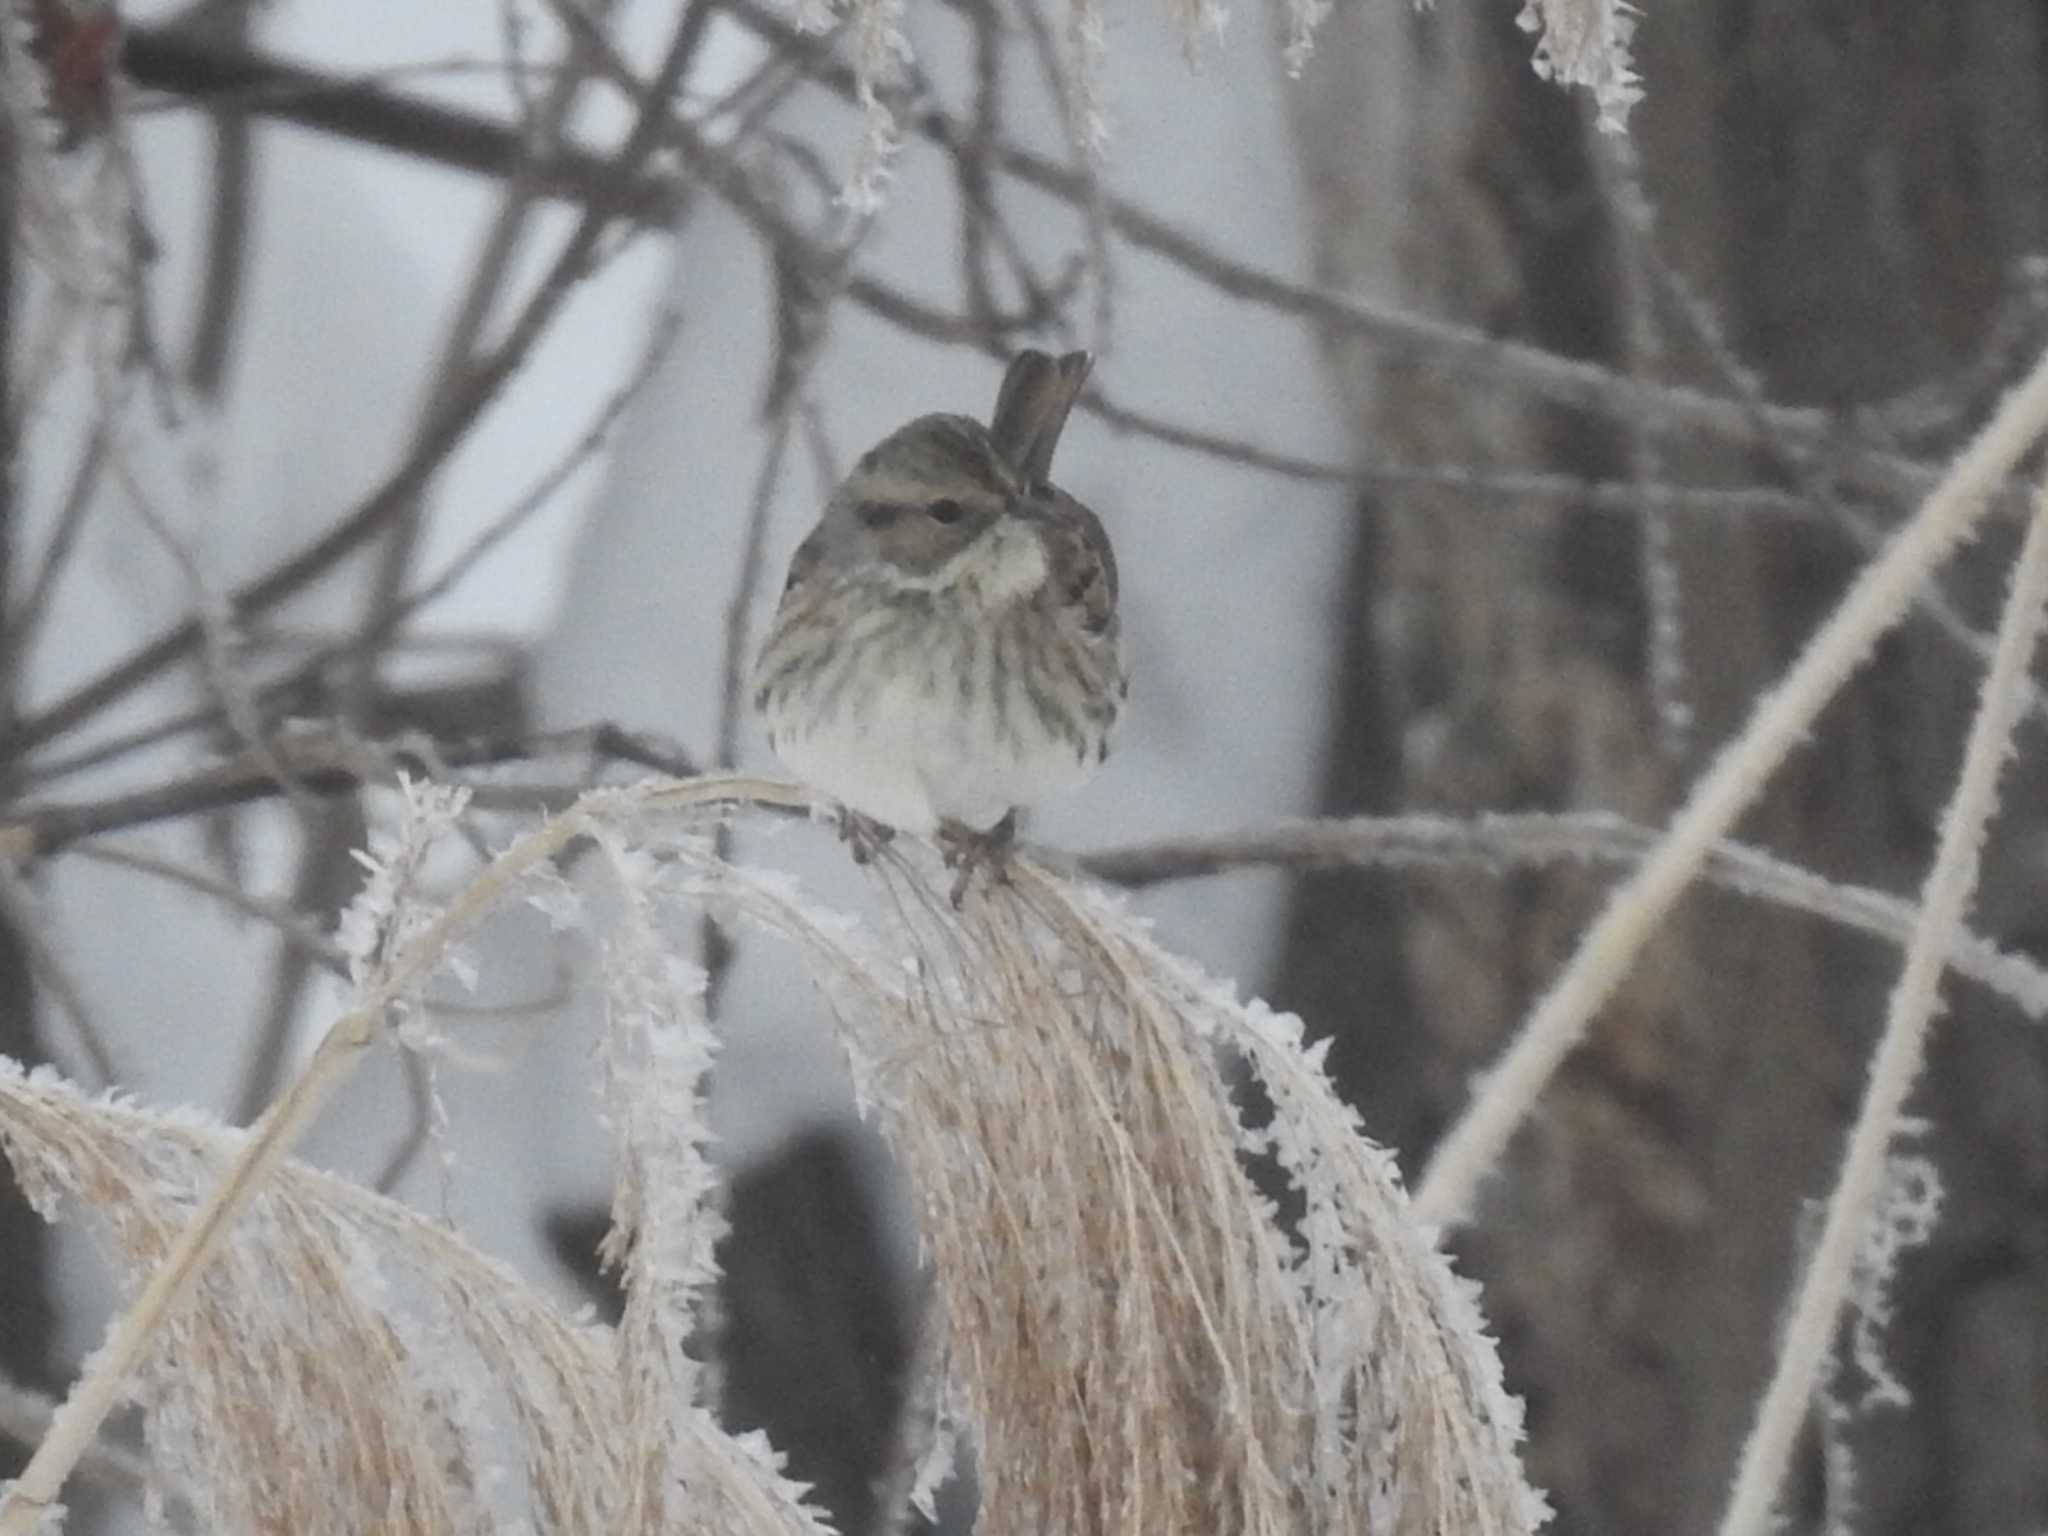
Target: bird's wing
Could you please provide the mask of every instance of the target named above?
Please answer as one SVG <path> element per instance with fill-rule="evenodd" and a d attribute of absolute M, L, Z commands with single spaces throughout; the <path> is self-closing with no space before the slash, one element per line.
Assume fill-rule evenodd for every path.
<path fill-rule="evenodd" d="M 1092 363 L 1089 353 L 1078 351 L 1056 358 L 1042 352 L 1026 349 L 1011 364 L 1000 387 L 991 418 L 990 435 L 998 451 L 1022 474 L 1027 485 L 1039 485 L 1049 480 L 1053 457 L 1067 418 L 1085 383 Z"/>
<path fill-rule="evenodd" d="M 1036 503 L 1049 566 L 1049 585 L 1059 601 L 1073 608 L 1087 630 L 1097 635 L 1106 632 L 1115 621 L 1118 596 L 1118 573 L 1112 546 L 1099 518 L 1084 505 L 1062 491 L 1042 492 Z"/>

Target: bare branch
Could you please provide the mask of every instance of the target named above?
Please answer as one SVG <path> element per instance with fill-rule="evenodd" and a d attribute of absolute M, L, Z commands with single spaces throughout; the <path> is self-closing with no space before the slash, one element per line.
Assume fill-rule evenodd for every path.
<path fill-rule="evenodd" d="M 134 83 L 197 101 L 225 99 L 255 115 L 316 130 L 485 176 L 506 177 L 529 158 L 518 128 L 483 115 L 392 91 L 379 78 L 335 75 L 248 50 L 220 46 L 172 27 L 141 25 L 125 29 L 121 62 Z M 679 209 L 679 189 L 674 180 L 639 169 L 622 177 L 620 162 L 566 143 L 555 160 L 535 167 L 532 173 L 547 194 L 656 226 L 665 226 Z"/>
<path fill-rule="evenodd" d="M 405 511 L 523 363 L 597 257 L 599 241 L 612 220 L 611 210 L 595 205 L 586 213 L 502 341 L 456 382 L 403 461 L 371 495 L 305 548 L 229 596 L 235 617 L 245 619 L 297 593 L 378 534 Z M 7 747 L 16 759 L 135 690 L 193 652 L 204 638 L 198 622 L 187 620 L 38 713 L 22 720 Z M 614 164 L 613 175 L 630 184 L 662 140 L 670 102 L 702 30 L 701 7 L 691 5 L 686 12 Z"/>
<path fill-rule="evenodd" d="M 234 883 L 217 878 L 203 870 L 143 852 L 98 841 L 78 843 L 72 851 L 80 858 L 145 874 L 187 888 L 233 910 L 274 927 L 284 941 L 301 950 L 331 972 L 346 977 L 348 966 L 338 946 L 287 903 L 269 900 L 250 894 Z"/>
<path fill-rule="evenodd" d="M 1337 333 L 1364 336 L 1400 355 L 1422 358 L 1490 386 L 1520 389 L 1548 400 L 1661 431 L 1705 433 L 1739 445 L 1759 442 L 1759 422 L 1747 403 L 1680 386 L 1642 382 L 1603 366 L 1294 281 L 1229 259 L 1153 213 L 1113 196 L 1104 203 L 1109 225 L 1118 235 L 1233 298 L 1312 321 Z M 256 91 L 254 111 L 479 172 L 502 175 L 519 161 L 518 135 L 509 126 L 255 55 L 196 57 L 146 27 L 131 30 L 126 61 L 142 82 L 200 97 L 216 90 Z M 1935 483 L 1936 471 L 1900 454 L 1844 442 L 1834 414 L 1808 407 L 1769 406 L 1762 419 L 1775 436 L 1800 448 L 1833 459 L 1858 483 L 1888 499 L 1915 499 Z M 565 149 L 561 163 L 540 168 L 544 188 L 610 214 L 664 223 L 681 204 L 681 186 Z M 720 8 L 804 65 L 808 73 L 852 103 L 859 98 L 854 72 L 819 42 L 750 0 L 720 0 Z M 1086 176 L 1006 142 L 994 147 L 995 163 L 1006 173 L 1085 209 L 1091 195 Z M 903 113 L 907 127 L 954 155 L 968 152 L 973 130 L 939 109 Z M 849 296 L 896 321 L 931 318 L 911 310 L 880 308 L 894 296 L 857 278 L 848 283 Z M 691 166 L 730 201 L 733 177 L 699 144 Z M 600 70 L 624 89 L 636 78 L 614 51 L 597 57 Z M 970 322 L 952 320 L 921 332 L 950 342 L 974 339 Z M 680 138 L 695 137 L 677 120 L 668 129 Z M 577 8 L 557 3 L 556 13 L 568 20 Z"/>
<path fill-rule="evenodd" d="M 316 728 L 278 736 L 272 744 L 304 792 L 322 795 L 350 794 L 364 782 L 386 779 L 398 769 L 427 775 L 438 767 L 457 769 L 578 754 L 633 764 L 676 777 L 698 772 L 693 760 L 667 743 L 606 723 L 584 728 L 519 737 L 481 737 L 432 744 L 409 739 L 369 744 L 345 734 Z M 285 791 L 272 771 L 245 754 L 243 758 L 136 791 L 89 802 L 17 804 L 0 824 L 0 858 L 17 860 L 52 856 L 84 838 L 276 797 Z"/>
<path fill-rule="evenodd" d="M 96 424 L 86 438 L 50 537 L 20 603 L 8 611 L 4 633 L 0 635 L 0 688 L 9 699 L 16 697 L 19 670 L 34 645 L 39 630 L 48 613 L 55 586 L 73 554 L 106 467 L 108 446 L 104 427 Z"/>
<path fill-rule="evenodd" d="M 102 1087 L 129 1081 L 119 1067 L 106 1036 L 87 1003 L 82 989 L 58 950 L 36 898 L 12 864 L 0 860 L 0 915 L 21 942 L 37 978 L 68 1019 L 90 1066 Z"/>
<path fill-rule="evenodd" d="M 1634 147 L 1623 137 L 1605 137 L 1592 146 L 1593 177 L 1606 205 L 1617 254 L 1618 291 L 1623 311 L 1620 344 L 1627 372 L 1639 378 L 1652 379 L 1664 363 L 1664 338 L 1651 271 L 1658 262 L 1654 221 Z M 1665 508 L 1645 507 L 1639 530 L 1637 567 L 1647 615 L 1645 670 L 1660 748 L 1671 761 L 1682 762 L 1689 753 L 1694 715 L 1688 699 L 1683 591 L 1675 529 Z M 1625 427 L 1627 456 L 1631 477 L 1640 484 L 1666 480 L 1663 447 L 1637 423 Z"/>
<path fill-rule="evenodd" d="M 1400 354 L 1423 358 L 1489 385 L 1523 389 L 1555 403 L 1644 424 L 1653 430 L 1704 432 L 1737 444 L 1758 441 L 1758 423 L 1746 403 L 1679 386 L 1643 382 L 1594 363 L 1560 357 L 1541 348 L 1501 340 L 1463 326 L 1303 284 L 1233 261 L 1124 198 L 1109 197 L 1105 207 L 1115 233 L 1235 299 L 1316 321 L 1336 333 L 1362 335 Z M 1887 498 L 1922 496 L 1936 481 L 1937 471 L 1898 455 L 1842 443 L 1833 414 L 1810 408 L 1771 406 L 1763 418 L 1774 433 L 1803 447 L 1842 457 L 1844 468 Z M 818 39 L 785 22 L 756 0 L 720 0 L 721 7 L 779 50 L 804 61 L 814 77 L 851 102 L 855 87 L 851 70 Z M 1086 179 L 1029 150 L 1001 143 L 996 149 L 997 164 L 1018 179 L 1079 206 L 1089 197 Z M 930 106 L 905 118 L 909 128 L 955 155 L 966 152 L 972 130 L 942 110 Z"/>

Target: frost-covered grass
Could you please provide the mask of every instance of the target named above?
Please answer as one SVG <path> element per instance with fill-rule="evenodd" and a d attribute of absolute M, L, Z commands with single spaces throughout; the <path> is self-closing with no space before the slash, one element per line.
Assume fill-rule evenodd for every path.
<path fill-rule="evenodd" d="M 459 793 L 413 784 L 343 930 L 357 994 L 299 1078 L 253 1132 L 84 1094 L 49 1074 L 0 1074 L 0 1143 L 46 1216 L 96 1219 L 138 1289 L 0 1514 L 0 1530 L 30 1530 L 117 1399 L 145 1405 L 154 1500 L 183 1499 L 203 1528 L 464 1531 L 814 1530 L 820 1522 L 761 1441 L 719 1430 L 689 1341 L 715 1269 L 720 1177 L 707 1156 L 703 1084 L 718 1045 L 684 941 L 704 908 L 789 948 L 827 1000 L 862 1099 L 909 1176 L 937 1297 L 938 1373 L 916 1493 L 929 1494 L 962 1439 L 975 1449 L 985 1533 L 1141 1530 L 1531 1532 L 1544 1514 L 1514 1455 L 1521 1424 L 1473 1298 L 1411 1213 L 1387 1154 L 1366 1140 L 1293 1020 L 1248 1003 L 1156 945 L 1116 900 L 1025 863 L 954 911 L 930 850 L 894 848 L 873 866 L 879 919 L 830 911 L 787 875 L 723 860 L 711 836 L 722 820 L 802 803 L 788 787 L 731 777 L 597 791 L 437 896 L 427 871 L 464 810 Z M 587 949 L 607 1006 L 595 1050 L 596 1104 L 615 1138 L 615 1224 L 606 1248 L 628 1298 L 617 1328 L 569 1315 L 441 1223 L 288 1160 L 289 1146 L 368 1048 L 417 1017 L 430 980 L 464 976 L 463 941 L 510 902 L 530 902 Z M 1286 1222 L 1249 1176 L 1247 1155 L 1270 1158 L 1301 1195 L 1299 1221 Z M 1234 1058 L 1265 1087 L 1271 1118 L 1248 1126 L 1224 1070 Z M 568 883 L 557 860 L 573 852 L 589 877 Z M 516 1464 L 491 1464 L 509 1432 Z"/>

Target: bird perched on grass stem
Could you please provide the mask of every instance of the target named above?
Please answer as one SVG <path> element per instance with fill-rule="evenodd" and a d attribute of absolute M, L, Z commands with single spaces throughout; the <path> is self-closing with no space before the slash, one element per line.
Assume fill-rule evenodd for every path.
<path fill-rule="evenodd" d="M 1055 447 L 1089 370 L 1089 355 L 1025 351 L 1003 379 L 989 426 L 955 413 L 922 415 L 863 455 L 797 551 L 755 674 L 755 701 L 777 755 L 804 783 L 843 804 L 842 829 L 863 862 L 894 829 L 938 836 L 962 874 L 953 894 L 957 906 L 972 868 L 1006 853 L 1018 809 L 1082 782 L 1104 761 L 1127 686 L 1119 649 L 1116 564 L 1108 539 L 1096 515 L 1048 480 Z"/>

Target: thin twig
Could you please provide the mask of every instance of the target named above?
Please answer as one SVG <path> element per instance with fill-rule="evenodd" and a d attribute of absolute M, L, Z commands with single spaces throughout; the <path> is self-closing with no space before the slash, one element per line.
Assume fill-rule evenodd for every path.
<path fill-rule="evenodd" d="M 528 23 L 518 0 L 499 0 L 498 9 L 500 26 L 501 56 L 505 79 L 514 101 L 514 112 L 523 136 L 536 151 L 546 147 L 546 141 L 560 136 L 543 124 L 544 110 L 534 82 L 536 68 L 527 51 Z"/>
<path fill-rule="evenodd" d="M 1640 159 L 1627 139 L 1602 135 L 1593 150 L 1595 180 L 1607 205 L 1616 248 L 1625 368 L 1632 376 L 1651 380 L 1664 361 L 1664 340 L 1651 273 L 1658 260 L 1654 219 L 1642 183 Z M 1638 540 L 1638 571 L 1647 615 L 1645 668 L 1658 746 L 1673 763 L 1683 762 L 1689 753 L 1694 713 L 1686 695 L 1685 629 L 1676 531 L 1665 508 L 1643 507 Z M 1665 456 L 1658 441 L 1636 423 L 1624 426 L 1630 478 L 1641 484 L 1665 480 Z"/>
<path fill-rule="evenodd" d="M 629 406 L 638 399 L 671 351 L 681 325 L 681 312 L 665 306 L 654 316 L 648 345 L 628 378 L 599 404 L 583 430 L 505 511 L 478 532 L 427 581 L 398 598 L 378 620 L 393 630 L 444 596 L 488 556 L 549 508 L 567 483 L 601 451 Z"/>
<path fill-rule="evenodd" d="M 627 408 L 653 376 L 674 341 L 680 316 L 666 309 L 656 316 L 649 346 L 631 376 L 598 406 L 583 430 L 506 510 L 482 529 L 427 582 L 409 592 L 374 621 L 380 630 L 395 630 L 448 593 L 482 561 L 551 506 L 559 493 L 603 446 Z M 101 740 L 80 752 L 34 765 L 23 777 L 32 784 L 47 785 L 189 732 L 209 728 L 220 719 L 217 707 L 188 709 L 164 720 Z M 269 706 L 299 694 L 338 661 L 352 654 L 361 639 L 360 630 L 346 640 L 319 646 L 284 675 L 258 689 L 259 699 Z"/>
<path fill-rule="evenodd" d="M 118 430 L 110 426 L 107 456 L 115 480 L 138 519 L 171 558 L 186 588 L 188 607 L 200 632 L 200 668 L 214 717 L 224 720 L 242 748 L 260 756 L 269 753 L 255 691 L 242 675 L 239 659 L 240 643 L 233 615 L 190 537 L 157 506 L 155 496 L 130 461 Z M 295 793 L 280 759 L 268 764 L 289 793 Z M 109 420 L 120 408 L 111 405 L 106 409 Z"/>
<path fill-rule="evenodd" d="M 990 264 L 989 239 L 995 211 L 989 160 L 1002 118 L 1002 44 L 1000 24 L 994 0 L 970 7 L 967 19 L 972 32 L 974 80 L 971 135 L 964 152 L 953 158 L 954 179 L 960 197 L 960 231 L 959 254 L 968 315 L 986 326 L 997 313 Z"/>
<path fill-rule="evenodd" d="M 747 513 L 739 562 L 725 608 L 720 663 L 720 701 L 713 764 L 728 769 L 736 763 L 740 723 L 744 715 L 745 680 L 751 657 L 750 620 L 764 574 L 767 526 L 780 482 L 796 417 L 794 396 L 775 411 Z"/>
<path fill-rule="evenodd" d="M 23 946 L 35 975 L 68 1019 L 99 1085 L 106 1088 L 131 1080 L 121 1071 L 103 1028 L 98 1024 L 78 982 L 52 940 L 38 902 L 13 865 L 0 860 L 0 916 Z"/>
<path fill-rule="evenodd" d="M 200 869 L 137 850 L 96 840 L 78 843 L 71 851 L 79 858 L 139 872 L 189 889 L 226 907 L 274 927 L 284 941 L 302 951 L 328 970 L 345 978 L 348 973 L 347 960 L 340 947 L 289 904 L 252 895 L 234 882 L 218 878 Z"/>
<path fill-rule="evenodd" d="M 1682 386 L 1639 382 L 1611 369 L 1487 335 L 1469 328 L 1297 282 L 1232 260 L 1132 202 L 1112 196 L 1105 203 L 1110 226 L 1118 235 L 1230 297 L 1286 314 L 1309 318 L 1340 334 L 1365 336 L 1401 354 L 1417 356 L 1487 384 L 1523 389 L 1550 401 L 1670 432 L 1704 432 L 1740 445 L 1758 441 L 1758 426 L 1746 403 Z M 802 32 L 755 0 L 719 0 L 721 8 L 779 50 L 804 60 L 813 76 L 847 101 L 855 100 L 853 72 L 815 36 Z M 1936 471 L 1899 455 L 1851 447 L 1844 465 L 1888 497 L 1924 496 L 1937 479 Z M 1080 206 L 1088 195 L 1084 179 L 1033 151 L 1002 143 L 995 151 L 1000 167 L 1028 184 Z M 1832 413 L 1811 408 L 1771 406 L 1765 418 L 1773 432 L 1817 451 L 1844 452 Z M 963 151 L 972 134 L 965 123 L 929 105 L 905 116 L 905 126 L 955 155 Z"/>
<path fill-rule="evenodd" d="M 217 99 L 210 103 L 212 122 L 210 178 L 213 196 L 208 215 L 197 315 L 184 360 L 183 376 L 186 386 L 202 400 L 217 404 L 223 393 L 236 340 L 254 221 L 253 131 L 248 112 L 233 101 Z M 192 34 L 211 46 L 239 48 L 247 46 L 254 0 L 231 0 L 203 7 Z"/>
<path fill-rule="evenodd" d="M 406 509 L 522 365 L 591 266 L 612 212 L 594 206 L 577 226 L 501 342 L 461 378 L 400 465 L 368 497 L 305 548 L 230 595 L 231 611 L 243 620 L 294 595 L 377 535 Z M 203 639 L 199 626 L 188 619 L 34 715 L 23 719 L 6 747 L 15 759 L 98 713 L 191 653 Z M 669 103 L 702 31 L 702 6 L 689 6 L 613 164 L 621 179 L 630 180 L 664 139 Z"/>
<path fill-rule="evenodd" d="M 1704 433 L 1738 445 L 1758 442 L 1758 426 L 1745 403 L 1678 385 L 1648 385 L 1606 367 L 1490 336 L 1476 330 L 1308 285 L 1232 260 L 1147 210 L 1113 196 L 1105 204 L 1111 229 L 1130 243 L 1161 258 L 1230 298 L 1316 322 L 1339 334 L 1363 336 L 1401 355 L 1422 358 L 1491 386 L 1524 390 L 1544 399 L 1670 433 Z M 502 174 L 518 160 L 517 134 L 502 123 L 342 81 L 256 54 L 214 55 L 182 47 L 145 27 L 128 33 L 126 62 L 137 79 L 202 98 L 211 91 L 294 81 L 298 88 L 261 109 L 285 120 L 433 158 L 461 168 Z M 1841 444 L 1834 414 L 1809 407 L 1771 406 L 1766 419 L 1773 432 L 1804 448 L 1841 456 L 1843 470 L 1886 498 L 1917 498 L 1935 484 L 1936 471 L 1894 452 Z M 547 185 L 614 215 L 663 222 L 673 215 L 683 189 L 661 178 L 621 179 L 608 163 L 566 153 L 562 166 L 548 167 Z M 720 8 L 805 65 L 813 77 L 842 95 L 856 89 L 850 69 L 830 57 L 821 44 L 750 0 L 720 0 Z M 995 161 L 1007 174 L 1079 206 L 1088 196 L 1084 178 L 1033 151 L 999 143 Z M 910 129 L 955 154 L 963 148 L 971 131 L 946 113 L 930 107 L 901 115 Z M 636 79 L 629 67 L 600 61 L 600 69 L 625 89 Z M 854 279 L 848 294 L 866 304 L 862 279 Z M 554 0 L 560 16 L 577 8 Z"/>
<path fill-rule="evenodd" d="M 391 1194 L 431 1141 L 434 1127 L 434 1086 L 430 1065 L 419 1050 L 408 1048 L 401 1051 L 401 1062 L 407 1088 L 408 1114 L 407 1126 L 373 1179 L 371 1187 L 380 1194 Z"/>
<path fill-rule="evenodd" d="M 369 744 L 330 730 L 316 729 L 278 736 L 273 743 L 306 793 L 327 795 L 353 793 L 363 782 L 386 779 L 396 768 L 428 775 L 439 765 L 456 770 L 579 753 L 628 763 L 675 777 L 698 772 L 693 759 L 669 743 L 607 723 L 572 730 L 508 736 L 487 736 L 421 743 L 408 739 Z M 123 794 L 90 801 L 17 804 L 0 822 L 0 860 L 52 857 L 82 839 L 228 807 L 270 800 L 284 791 L 267 767 L 247 757 Z"/>
<path fill-rule="evenodd" d="M 1076 201 L 1083 217 L 1087 255 L 1086 268 L 1092 283 L 1094 302 L 1092 310 L 1088 346 L 1099 367 L 1109 356 L 1113 346 L 1115 272 L 1110 248 L 1107 203 L 1097 155 L 1090 146 L 1082 108 L 1076 97 L 1072 75 L 1062 58 L 1040 0 L 1019 0 L 1018 6 L 1046 88 L 1056 100 L 1071 159 L 1071 173 L 1078 181 L 1082 195 Z"/>
<path fill-rule="evenodd" d="M 104 422 L 95 422 L 88 432 L 55 523 L 32 578 L 18 605 L 8 610 L 4 633 L 0 639 L 0 687 L 10 699 L 17 696 L 19 671 L 34 648 L 39 631 L 49 613 L 55 586 L 72 556 L 95 500 L 107 459 L 107 435 Z"/>

